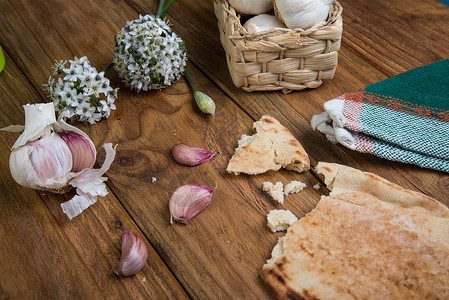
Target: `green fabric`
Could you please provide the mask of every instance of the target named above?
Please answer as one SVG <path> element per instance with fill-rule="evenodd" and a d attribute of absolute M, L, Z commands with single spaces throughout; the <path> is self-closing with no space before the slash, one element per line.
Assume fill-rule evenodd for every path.
<path fill-rule="evenodd" d="M 405 72 L 376 83 L 366 86 L 365 90 L 370 93 L 378 95 L 384 98 L 392 97 L 409 103 L 439 110 L 449 110 L 449 59 L 440 61 Z"/>
<path fill-rule="evenodd" d="M 370 85 L 358 91 L 346 93 L 337 98 L 328 101 L 324 104 L 325 112 L 313 117 L 311 122 L 313 128 L 326 134 L 327 138 L 334 142 L 339 142 L 351 149 L 365 153 L 370 153 L 383 158 L 396 161 L 414 164 L 422 167 L 449 172 L 449 58 L 411 70 Z"/>

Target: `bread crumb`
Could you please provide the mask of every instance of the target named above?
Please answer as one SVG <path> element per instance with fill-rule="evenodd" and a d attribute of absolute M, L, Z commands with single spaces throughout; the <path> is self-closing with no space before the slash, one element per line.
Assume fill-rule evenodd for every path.
<path fill-rule="evenodd" d="M 316 190 L 319 190 L 321 186 L 320 185 L 319 183 L 316 184 L 312 187 Z"/>
<path fill-rule="evenodd" d="M 267 224 L 269 228 L 270 228 L 272 232 L 283 231 L 287 230 L 290 225 L 291 225 L 298 220 L 296 216 L 293 213 L 288 210 L 271 210 L 269 214 L 267 216 Z"/>
<path fill-rule="evenodd" d="M 278 182 L 275 184 L 274 184 L 271 182 L 264 182 L 263 185 L 263 191 L 267 192 L 273 199 L 274 200 L 282 204 L 283 204 L 284 200 L 284 197 L 283 186 L 282 182 Z"/>
<path fill-rule="evenodd" d="M 287 196 L 288 194 L 297 193 L 303 190 L 307 185 L 304 183 L 303 182 L 294 180 L 287 184 L 284 189 L 284 195 Z"/>
<path fill-rule="evenodd" d="M 156 178 L 154 177 L 152 177 L 152 183 L 156 182 Z"/>

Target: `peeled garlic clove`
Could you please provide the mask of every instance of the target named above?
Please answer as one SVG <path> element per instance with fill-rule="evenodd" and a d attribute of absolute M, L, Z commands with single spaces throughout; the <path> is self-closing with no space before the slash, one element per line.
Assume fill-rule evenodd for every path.
<path fill-rule="evenodd" d="M 229 0 L 229 3 L 237 12 L 250 15 L 255 15 L 265 13 L 273 9 L 273 0 Z"/>
<path fill-rule="evenodd" d="M 190 166 L 195 166 L 203 163 L 209 160 L 219 152 L 214 153 L 207 150 L 201 148 L 191 147 L 179 142 L 173 146 L 172 150 L 172 154 L 175 160 L 179 163 L 183 165 Z"/>
<path fill-rule="evenodd" d="M 169 202 L 170 218 L 170 223 L 173 224 L 173 219 L 180 223 L 186 224 L 195 216 L 208 206 L 212 199 L 212 196 L 215 190 L 208 187 L 197 184 L 189 184 L 180 187 L 173 193 L 171 197 Z"/>
<path fill-rule="evenodd" d="M 320 22 L 323 22 L 327 20 L 330 9 L 334 0 L 274 0 L 274 9 L 277 17 L 281 21 L 289 28 L 295 29 L 296 28 L 307 29 Z"/>
<path fill-rule="evenodd" d="M 286 26 L 275 17 L 277 16 L 266 14 L 260 14 L 246 21 L 243 27 L 249 32 L 247 33 L 253 33 L 260 32 L 272 29 L 273 28 L 285 28 Z"/>
<path fill-rule="evenodd" d="M 214 102 L 209 96 L 204 93 L 200 91 L 196 91 L 194 94 L 194 98 L 198 106 L 202 112 L 206 113 L 211 114 L 214 119 L 215 119 L 215 109 L 216 107 Z"/>
<path fill-rule="evenodd" d="M 114 273 L 120 276 L 130 276 L 135 274 L 140 271 L 146 262 L 148 253 L 147 248 L 144 242 L 140 237 L 133 233 L 127 231 L 123 231 L 122 236 L 122 247 L 121 256 L 120 260 L 118 264 L 113 270 Z"/>
<path fill-rule="evenodd" d="M 63 130 L 61 134 L 62 139 L 66 142 L 72 154 L 73 161 L 72 172 L 78 172 L 86 168 L 91 168 L 94 166 L 96 155 L 96 151 L 91 141 L 86 138 L 78 133 L 73 131 L 69 131 Z"/>

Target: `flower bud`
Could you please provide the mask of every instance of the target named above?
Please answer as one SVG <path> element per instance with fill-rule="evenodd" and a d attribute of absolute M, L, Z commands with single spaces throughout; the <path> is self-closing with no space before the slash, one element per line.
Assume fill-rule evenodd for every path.
<path fill-rule="evenodd" d="M 215 120 L 215 104 L 214 102 L 209 96 L 202 92 L 198 91 L 196 91 L 194 95 L 194 98 L 199 108 L 202 112 L 211 114 Z"/>

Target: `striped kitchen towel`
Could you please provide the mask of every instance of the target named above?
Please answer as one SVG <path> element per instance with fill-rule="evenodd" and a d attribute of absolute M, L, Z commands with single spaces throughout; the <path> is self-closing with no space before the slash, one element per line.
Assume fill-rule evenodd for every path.
<path fill-rule="evenodd" d="M 370 153 L 386 159 L 418 165 L 427 168 L 449 172 L 449 59 L 441 61 L 417 68 L 367 86 L 359 91 L 346 93 L 339 97 L 326 102 L 323 113 L 313 116 L 311 123 L 313 129 L 324 133 L 329 140 L 335 143 L 340 143 L 351 149 L 366 153 Z"/>

